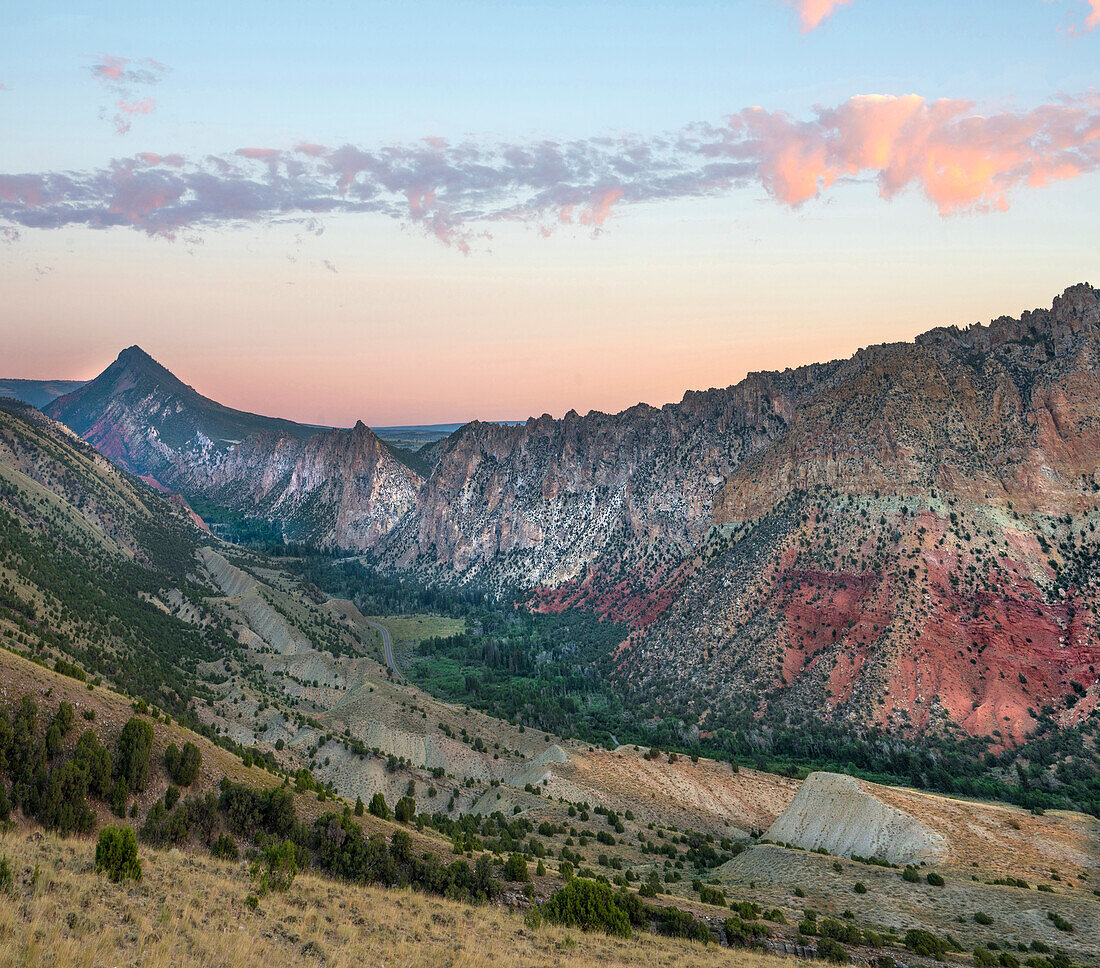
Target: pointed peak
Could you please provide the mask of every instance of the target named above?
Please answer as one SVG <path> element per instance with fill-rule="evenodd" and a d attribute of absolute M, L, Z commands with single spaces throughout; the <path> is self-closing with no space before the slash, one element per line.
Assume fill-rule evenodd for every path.
<path fill-rule="evenodd" d="M 150 366 L 161 367 L 159 363 L 139 346 L 135 344 L 121 351 L 118 356 L 116 362 L 127 367 L 139 367 L 146 368 Z"/>
<path fill-rule="evenodd" d="M 161 375 L 171 373 L 166 368 L 141 348 L 135 344 L 121 351 L 116 360 L 117 365 L 134 372 L 155 373 Z"/>

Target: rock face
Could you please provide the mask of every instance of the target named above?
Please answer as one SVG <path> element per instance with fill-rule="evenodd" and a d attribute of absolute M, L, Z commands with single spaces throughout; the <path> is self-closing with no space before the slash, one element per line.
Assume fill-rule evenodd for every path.
<path fill-rule="evenodd" d="M 823 848 L 832 854 L 849 857 L 879 858 L 897 864 L 914 864 L 941 860 L 946 856 L 947 846 L 943 837 L 908 814 L 881 801 L 859 780 L 843 775 L 818 772 L 808 776 L 791 803 L 764 835 L 767 839 L 812 850 Z"/>
<path fill-rule="evenodd" d="M 230 409 L 203 397 L 138 348 L 130 347 L 98 378 L 50 404 L 47 411 L 122 467 L 163 488 L 209 499 L 225 507 L 281 522 L 288 538 L 311 541 L 321 546 L 363 550 L 374 544 L 413 508 L 420 478 L 362 423 L 350 430 L 325 430 Z"/>
<path fill-rule="evenodd" d="M 716 499 L 713 532 L 674 601 L 658 620 L 633 638 L 622 662 L 623 680 L 651 696 L 682 694 L 687 688 L 709 695 L 701 717 L 729 710 L 785 707 L 797 716 L 810 709 L 837 719 L 877 722 L 901 731 L 934 728 L 1018 741 L 1034 729 L 1037 712 L 1045 706 L 1060 724 L 1078 722 L 1096 707 L 1100 647 L 1096 619 L 1100 558 L 1096 528 L 1100 515 L 1100 298 L 1094 289 L 1078 285 L 1056 300 L 1052 309 L 965 330 L 935 330 L 912 343 L 872 348 L 839 365 L 791 416 L 785 434 L 737 467 Z"/>
<path fill-rule="evenodd" d="M 559 421 L 545 415 L 514 427 L 472 422 L 440 445 L 431 474 L 421 493 L 417 510 L 387 543 L 385 551 L 404 566 L 426 567 L 471 577 L 501 578 L 528 587 L 538 584 L 557 586 L 589 571 L 624 575 L 645 561 L 651 571 L 673 570 L 710 527 L 714 500 L 728 474 L 749 455 L 776 438 L 820 367 L 791 373 L 754 375 L 732 388 L 687 394 L 681 403 L 657 409 L 642 404 L 616 415 L 593 412 L 583 417 L 572 411 Z"/>

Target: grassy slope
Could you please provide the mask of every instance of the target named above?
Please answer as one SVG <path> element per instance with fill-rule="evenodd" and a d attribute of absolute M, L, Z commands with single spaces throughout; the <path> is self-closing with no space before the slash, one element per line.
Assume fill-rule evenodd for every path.
<path fill-rule="evenodd" d="M 14 860 L 15 899 L 0 906 L 0 967 L 61 965 L 83 968 L 104 965 L 140 964 L 146 968 L 192 965 L 268 968 L 272 965 L 324 965 L 330 968 L 365 965 L 544 966 L 575 968 L 592 965 L 703 968 L 734 963 L 750 968 L 792 964 L 785 959 L 647 936 L 624 940 L 550 927 L 528 930 L 519 914 L 497 907 L 474 907 L 412 892 L 359 887 L 308 874 L 300 875 L 286 895 L 269 895 L 253 913 L 243 903 L 251 888 L 247 872 L 240 864 L 216 861 L 201 853 L 142 851 L 144 880 L 138 885 L 113 885 L 92 872 L 93 842 L 18 832 L 0 836 L 0 851 Z M 41 873 L 36 887 L 31 880 L 36 865 Z"/>

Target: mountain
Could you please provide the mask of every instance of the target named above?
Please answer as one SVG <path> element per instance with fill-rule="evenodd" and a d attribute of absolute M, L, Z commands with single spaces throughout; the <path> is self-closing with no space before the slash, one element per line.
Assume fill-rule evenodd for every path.
<path fill-rule="evenodd" d="M 48 414 L 66 425 L 122 467 L 161 488 L 212 501 L 222 507 L 276 521 L 288 538 L 308 540 L 326 547 L 366 548 L 388 532 L 413 506 L 420 476 L 398 457 L 403 453 L 383 443 L 361 423 L 350 430 L 317 428 L 227 408 L 197 393 L 136 346 L 128 348 L 96 379 L 47 406 Z"/>
<path fill-rule="evenodd" d="M 418 473 L 364 426 L 328 432 L 226 409 L 196 393 L 134 347 L 89 385 L 52 403 L 48 411 L 121 464 L 183 494 L 276 522 L 284 536 L 369 553 L 378 567 L 445 583 L 468 582 L 527 590 L 538 611 L 583 607 L 634 626 L 619 652 L 615 675 L 637 704 L 658 719 L 671 713 L 688 731 L 743 730 L 764 712 L 778 724 L 805 717 L 1019 742 L 1046 721 L 1072 727 L 1097 708 L 1096 523 L 1100 515 L 1100 294 L 1085 284 L 1068 289 L 1050 308 L 963 329 L 936 328 L 914 341 L 866 348 L 849 359 L 750 376 L 733 387 L 688 393 L 676 405 L 538 418 L 516 425 L 473 422 L 427 447 Z"/>
<path fill-rule="evenodd" d="M 41 409 L 59 397 L 72 392 L 84 385 L 84 381 L 9 379 L 0 379 L 0 397 L 6 397 L 24 402 Z"/>

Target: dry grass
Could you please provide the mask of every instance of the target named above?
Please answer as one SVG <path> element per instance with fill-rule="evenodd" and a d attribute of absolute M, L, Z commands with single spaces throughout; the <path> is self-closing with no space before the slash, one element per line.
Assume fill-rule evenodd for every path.
<path fill-rule="evenodd" d="M 242 865 L 217 862 L 204 855 L 142 850 L 144 877 L 139 885 L 113 885 L 91 870 L 94 842 L 15 830 L 0 837 L 0 853 L 6 854 L 15 868 L 15 895 L 0 902 L 0 968 L 135 966 L 150 968 L 201 965 L 205 968 L 271 968 L 278 965 L 370 966 L 509 966 L 571 968 L 634 966 L 692 968 L 733 964 L 756 968 L 792 968 L 794 961 L 642 935 L 625 941 L 550 927 L 530 930 L 519 914 L 497 907 L 473 907 L 411 892 L 358 887 L 302 874 L 286 894 L 266 896 L 255 913 L 243 903 L 252 886 Z"/>

